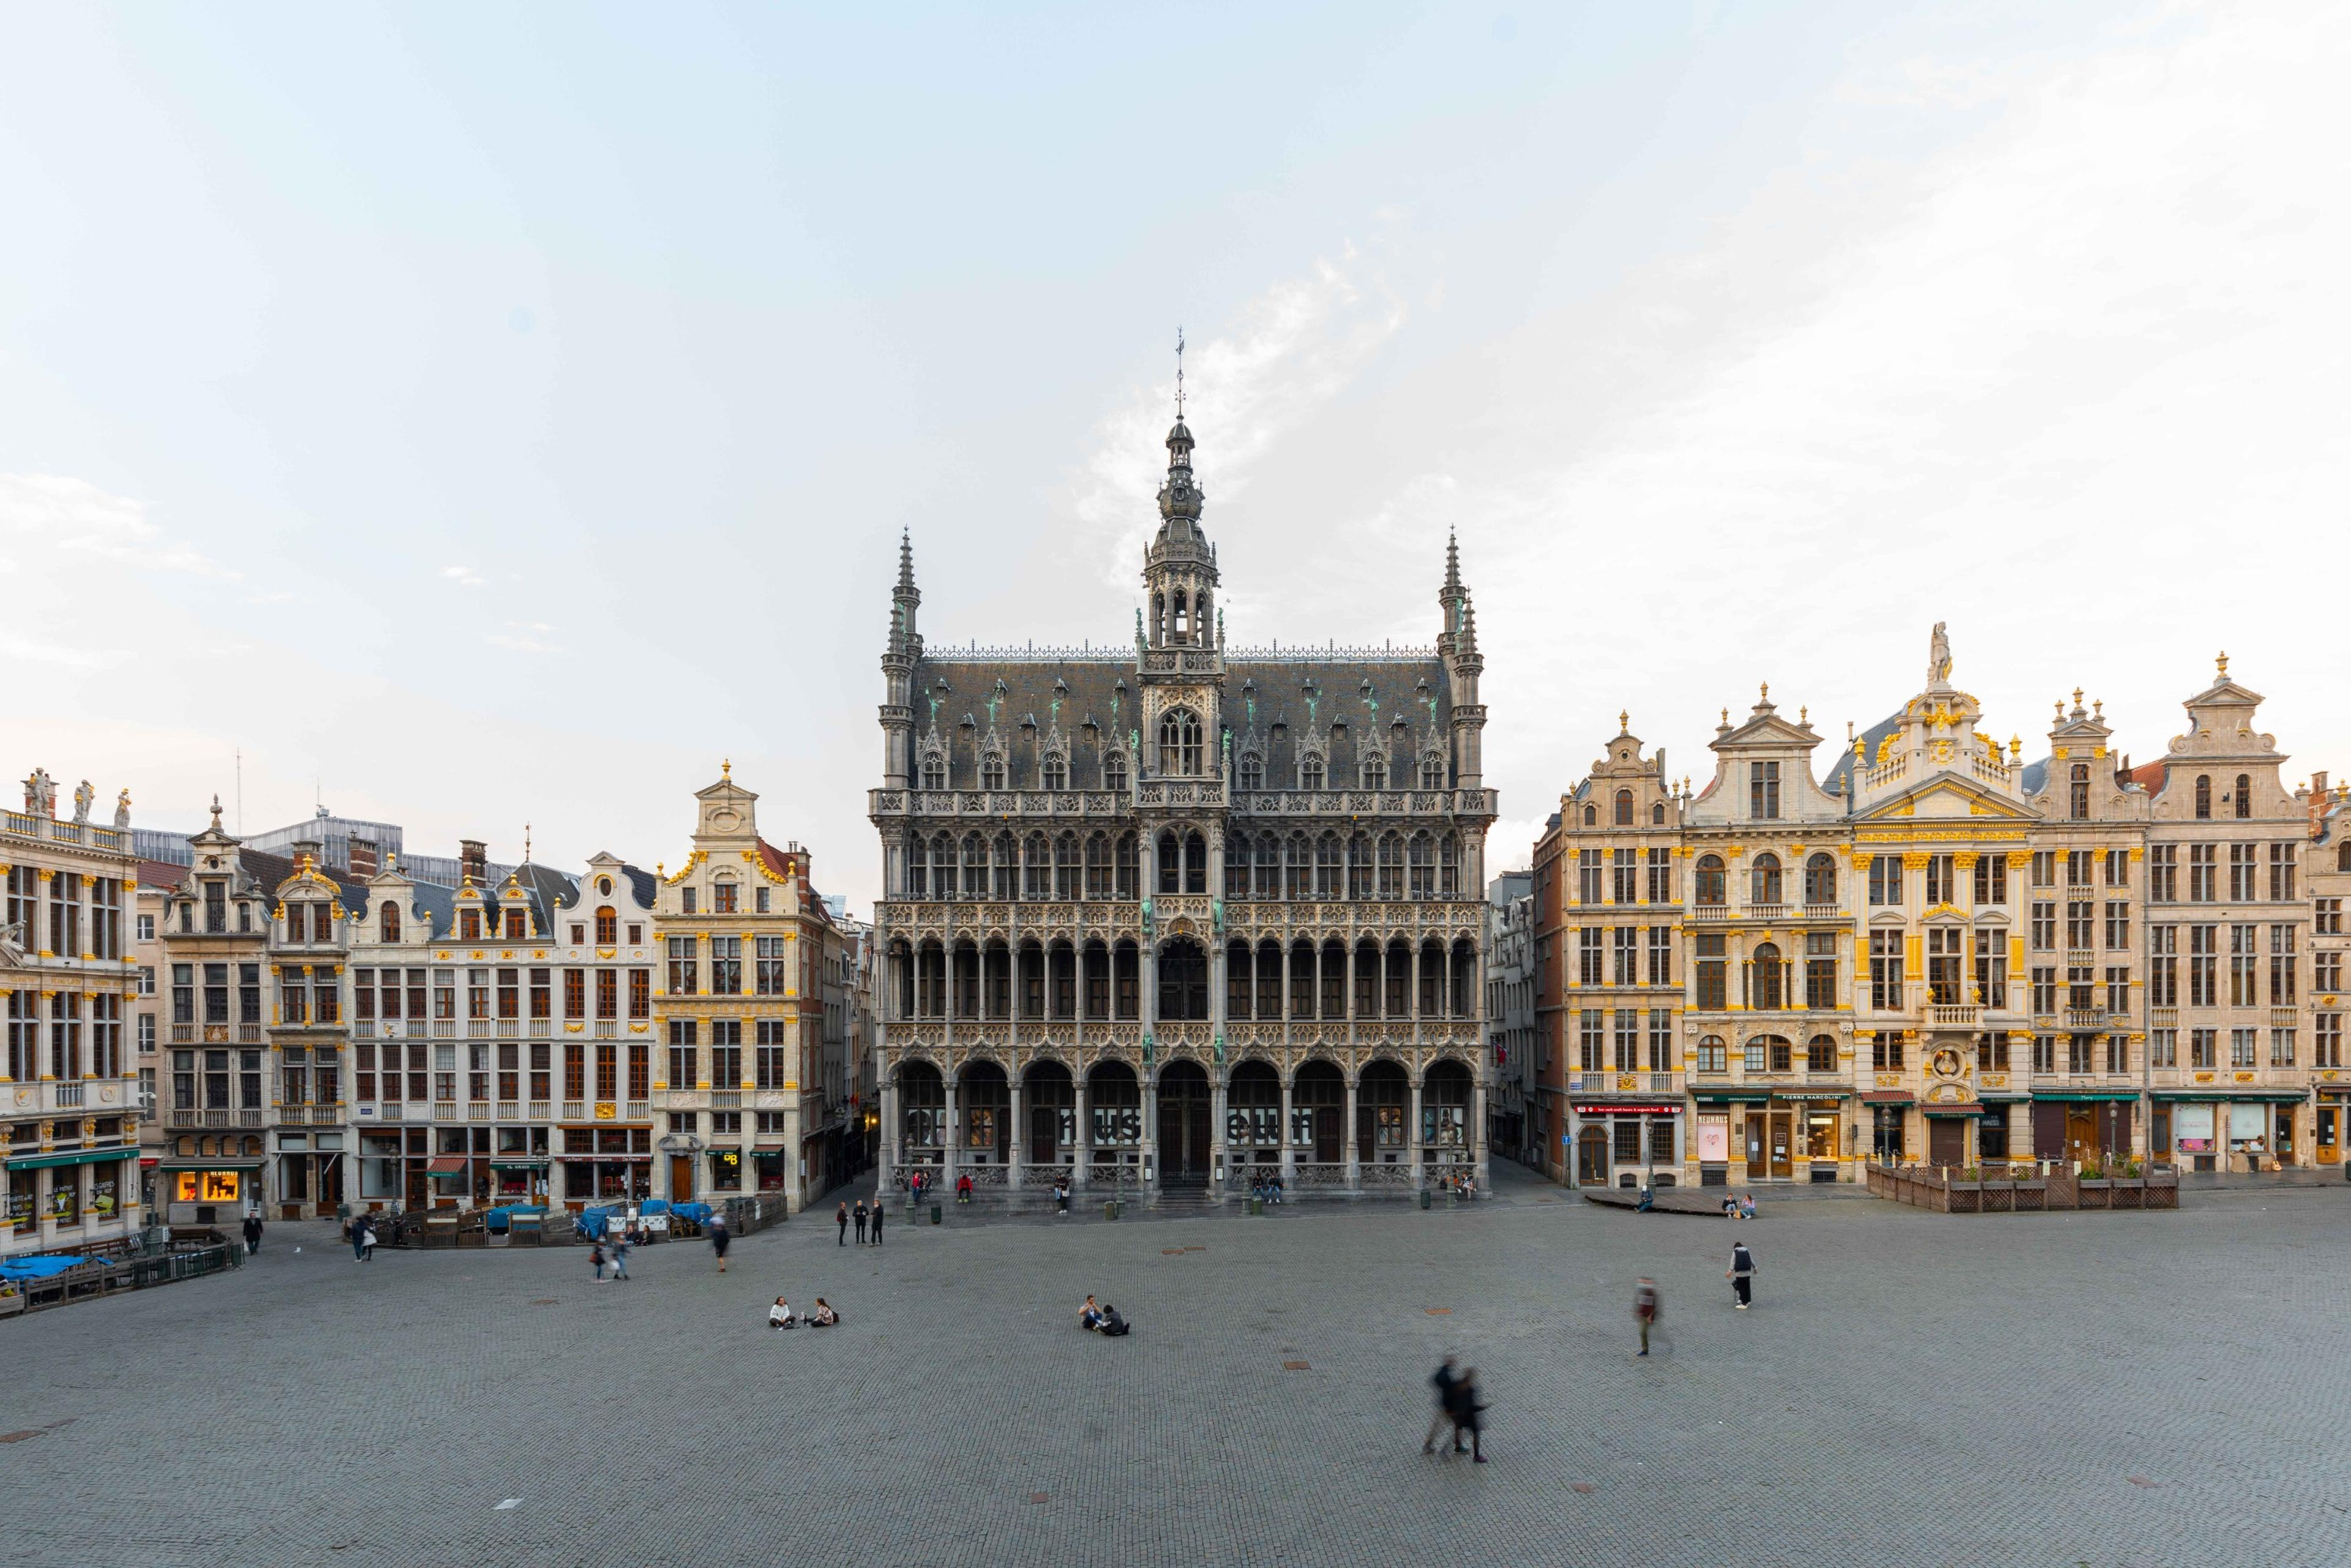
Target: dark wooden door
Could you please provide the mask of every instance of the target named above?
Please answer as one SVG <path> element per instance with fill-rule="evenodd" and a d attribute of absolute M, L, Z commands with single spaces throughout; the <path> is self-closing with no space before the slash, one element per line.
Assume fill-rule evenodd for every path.
<path fill-rule="evenodd" d="M 1773 1112 L 1769 1113 L 1769 1170 L 1773 1179 L 1789 1179 L 1792 1175 L 1793 1113 Z"/>
<path fill-rule="evenodd" d="M 1960 1168 L 1966 1165 L 1965 1123 L 1957 1117 L 1928 1117 L 1929 1139 L 1929 1164 L 1938 1167 Z"/>
<path fill-rule="evenodd" d="M 689 1155 L 674 1155 L 670 1158 L 670 1186 L 671 1201 L 677 1202 L 691 1201 L 695 1195 L 694 1176 L 694 1159 Z"/>
<path fill-rule="evenodd" d="M 1157 1108 L 1161 1181 L 1189 1184 L 1204 1182 L 1208 1176 L 1210 1104 L 1207 1077 L 1196 1065 L 1181 1061 L 1165 1070 L 1159 1082 Z"/>
<path fill-rule="evenodd" d="M 1312 1117 L 1314 1161 L 1323 1163 L 1335 1163 L 1343 1160 L 1341 1129 L 1342 1113 L 1338 1108 L 1326 1106 L 1313 1108 Z"/>

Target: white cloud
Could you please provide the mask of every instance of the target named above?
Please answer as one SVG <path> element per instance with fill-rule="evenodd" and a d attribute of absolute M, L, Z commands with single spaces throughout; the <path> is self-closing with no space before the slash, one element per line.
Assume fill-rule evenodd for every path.
<path fill-rule="evenodd" d="M 444 569 L 442 574 L 446 579 L 454 581 L 459 586 L 469 589 L 477 589 L 486 585 L 487 580 L 469 567 L 453 565 Z"/>
<path fill-rule="evenodd" d="M 232 579 L 239 576 L 183 542 L 168 539 L 146 517 L 143 502 L 109 493 L 79 478 L 39 473 L 0 473 L 0 532 L 12 533 L 26 543 L 138 569 Z"/>
<path fill-rule="evenodd" d="M 484 641 L 491 645 L 517 652 L 541 653 L 559 653 L 564 650 L 547 636 L 557 629 L 549 623 L 535 622 L 506 622 L 500 632 L 486 634 Z"/>

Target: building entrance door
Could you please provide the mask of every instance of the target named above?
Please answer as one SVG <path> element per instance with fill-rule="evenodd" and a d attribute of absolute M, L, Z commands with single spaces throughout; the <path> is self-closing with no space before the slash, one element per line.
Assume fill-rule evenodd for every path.
<path fill-rule="evenodd" d="M 2098 1151 L 2097 1110 L 2095 1105 L 2076 1103 L 2067 1105 L 2065 1114 L 2064 1150 L 2066 1158 L 2078 1164 L 2095 1158 Z"/>
<path fill-rule="evenodd" d="M 2322 1102 L 2316 1107 L 2314 1121 L 2314 1146 L 2316 1160 L 2325 1164 L 2335 1164 L 2341 1162 L 2342 1155 L 2340 1144 L 2342 1108 L 2338 1103 Z"/>
<path fill-rule="evenodd" d="M 1157 1108 L 1159 1138 L 1160 1180 L 1162 1186 L 1204 1186 L 1208 1179 L 1210 1099 L 1207 1076 L 1196 1064 L 1186 1061 L 1170 1064 L 1159 1076 Z"/>
<path fill-rule="evenodd" d="M 1577 1141 L 1577 1178 L 1580 1184 L 1605 1186 L 1608 1179 L 1608 1140 L 1606 1124 L 1595 1121 L 1586 1121 L 1580 1127 Z"/>
<path fill-rule="evenodd" d="M 673 1155 L 670 1158 L 670 1200 L 674 1202 L 691 1201 L 695 1194 L 694 1161 L 691 1155 Z"/>
<path fill-rule="evenodd" d="M 1750 1178 L 1792 1180 L 1795 1113 L 1776 1111 L 1750 1111 L 1747 1118 L 1747 1156 Z"/>
<path fill-rule="evenodd" d="M 1960 1168 L 1967 1165 L 1965 1123 L 1960 1117 L 1928 1117 L 1929 1141 L 1929 1164 L 1938 1167 Z"/>

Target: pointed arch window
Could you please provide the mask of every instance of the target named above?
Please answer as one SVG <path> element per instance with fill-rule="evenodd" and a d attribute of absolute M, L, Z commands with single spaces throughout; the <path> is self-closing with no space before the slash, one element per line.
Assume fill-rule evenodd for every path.
<path fill-rule="evenodd" d="M 1431 755 L 1424 759 L 1420 772 L 1421 789 L 1435 790 L 1445 789 L 1446 767 L 1444 759 L 1440 756 Z"/>
<path fill-rule="evenodd" d="M 1436 896 L 1435 845 L 1431 836 L 1425 831 L 1414 835 L 1408 844 L 1409 897 L 1417 900 L 1426 900 Z"/>
<path fill-rule="evenodd" d="M 1249 791 L 1262 790 L 1264 785 L 1264 769 L 1261 758 L 1255 752 L 1244 752 L 1238 765 L 1238 789 Z"/>
<path fill-rule="evenodd" d="M 908 898 L 921 899 L 929 897 L 929 882 L 925 841 L 919 836 L 909 836 L 904 849 L 904 892 Z"/>
<path fill-rule="evenodd" d="M 1356 832 L 1351 838 L 1348 850 L 1348 898 L 1365 901 L 1374 895 L 1374 862 L 1371 839 L 1367 833 Z"/>
<path fill-rule="evenodd" d="M 1458 835 L 1447 832 L 1439 844 L 1439 875 L 1438 896 L 1447 900 L 1459 897 L 1461 847 Z"/>
<path fill-rule="evenodd" d="M 1336 834 L 1325 832 L 1318 841 L 1315 847 L 1315 897 L 1325 899 L 1336 899 L 1342 896 L 1343 871 L 1340 841 Z"/>
<path fill-rule="evenodd" d="M 1387 783 L 1385 758 L 1375 751 L 1365 756 L 1361 765 L 1362 787 L 1367 789 L 1384 789 Z"/>
<path fill-rule="evenodd" d="M 2236 777 L 2233 797 L 2234 815 L 2237 819 L 2249 819 L 2252 815 L 2252 782 L 2249 775 L 2241 774 Z"/>
<path fill-rule="evenodd" d="M 1382 836 L 1378 841 L 1378 896 L 1384 900 L 1398 900 L 1404 896 L 1404 846 L 1401 835 L 1392 832 Z"/>
<path fill-rule="evenodd" d="M 1113 752 L 1105 757 L 1102 767 L 1103 787 L 1107 790 L 1123 792 L 1128 787 L 1127 766 L 1123 753 Z"/>
<path fill-rule="evenodd" d="M 1043 788 L 1050 791 L 1065 790 L 1068 787 L 1068 771 L 1065 758 L 1056 754 L 1048 756 L 1044 762 L 1042 771 Z"/>
<path fill-rule="evenodd" d="M 981 788 L 992 791 L 1004 789 L 1006 783 L 1006 770 L 1002 757 L 991 754 L 983 759 L 981 772 Z"/>
<path fill-rule="evenodd" d="M 1190 777 L 1199 774 L 1201 766 L 1201 727 L 1196 715 L 1187 708 L 1179 707 L 1168 710 L 1160 722 L 1158 768 L 1162 776 Z"/>
<path fill-rule="evenodd" d="M 947 771 L 945 758 L 940 753 L 934 751 L 924 754 L 921 766 L 921 788 L 929 790 L 943 790 L 947 788 Z"/>
<path fill-rule="evenodd" d="M 1318 755 L 1309 754 L 1300 764 L 1300 788 L 1308 790 L 1319 790 L 1324 788 L 1324 768 L 1322 758 Z"/>

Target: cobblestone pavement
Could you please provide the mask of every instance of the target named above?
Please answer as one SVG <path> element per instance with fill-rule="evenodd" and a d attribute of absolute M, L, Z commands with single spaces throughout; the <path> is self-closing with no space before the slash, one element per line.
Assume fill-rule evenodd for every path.
<path fill-rule="evenodd" d="M 359 1266 L 322 1226 L 274 1226 L 262 1256 L 236 1273 L 0 1323 L 0 1550 L 5 1563 L 204 1564 L 1264 1563 L 2092 1564 L 2351 1563 L 2351 1471 L 2341 1457 L 2351 1369 L 2341 1330 L 2350 1194 L 2314 1188 L 2199 1194 L 2181 1213 L 1949 1218 L 1875 1203 L 1792 1204 L 1747 1227 L 1605 1211 L 1505 1173 L 1509 1201 L 1458 1211 L 1378 1208 L 1052 1226 L 892 1226 L 883 1249 L 841 1249 L 821 1217 L 740 1239 L 724 1277 L 698 1242 L 643 1249 L 629 1285 L 592 1283 L 584 1249 L 391 1253 Z M 1429 1368 L 1448 1350 L 1479 1365 L 1492 1409 L 1488 1466 L 1421 1456 Z M 1636 1361 L 1628 1304 L 1636 1271 L 1660 1281 L 1671 1350 Z M 777 1291 L 834 1301 L 846 1325 L 776 1335 L 762 1322 Z M 1754 1310 L 1732 1312 L 1722 1272 L 1733 1233 L 1749 1240 L 1761 1266 Z M 1137 1323 L 1124 1342 L 1081 1334 L 1073 1311 L 1093 1290 Z"/>

